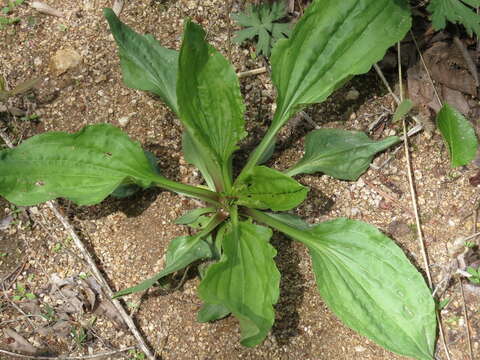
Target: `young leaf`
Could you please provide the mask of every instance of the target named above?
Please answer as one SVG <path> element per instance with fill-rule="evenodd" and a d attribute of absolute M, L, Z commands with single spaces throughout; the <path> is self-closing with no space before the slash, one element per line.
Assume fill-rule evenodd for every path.
<path fill-rule="evenodd" d="M 215 208 L 213 207 L 207 207 L 203 208 L 199 208 L 189 211 L 175 220 L 175 223 L 178 224 L 184 225 L 189 224 L 195 221 L 202 215 L 210 213 L 215 212 Z"/>
<path fill-rule="evenodd" d="M 112 10 L 108 8 L 104 10 L 104 15 L 108 22 L 112 33 L 118 45 L 124 83 L 129 87 L 145 91 L 150 91 L 157 95 L 169 106 L 171 110 L 178 114 L 176 88 L 176 84 L 178 68 L 178 52 L 161 46 L 155 38 L 151 35 L 140 35 L 121 22 Z"/>
<path fill-rule="evenodd" d="M 87 205 L 99 203 L 121 184 L 127 182 L 134 183 L 142 187 L 148 187 L 158 176 L 138 143 L 131 141 L 127 135 L 117 128 L 108 124 L 99 124 L 86 127 L 78 133 L 70 134 L 59 132 L 46 133 L 32 137 L 16 148 L 0 152 L 0 194 L 10 201 L 18 205 L 29 206 L 59 197 L 67 198 L 81 205 Z"/>
<path fill-rule="evenodd" d="M 305 155 L 296 165 L 286 171 L 286 175 L 293 176 L 302 173 L 306 173 L 311 174 L 317 172 L 322 172 L 337 179 L 350 180 L 356 180 L 363 172 L 367 170 L 375 154 L 386 149 L 399 141 L 399 137 L 391 136 L 379 141 L 370 140 L 367 135 L 361 132 L 341 130 L 342 129 L 320 129 L 311 132 L 306 136 Z"/>
<path fill-rule="evenodd" d="M 433 26 L 435 30 L 440 30 L 445 28 L 447 20 L 453 23 L 458 23 L 463 24 L 470 36 L 474 31 L 478 36 L 480 33 L 480 16 L 475 12 L 475 8 L 480 6 L 480 0 L 430 0 L 427 10 L 432 14 L 431 18 Z M 472 6 L 470 8 L 466 5 Z"/>
<path fill-rule="evenodd" d="M 266 337 L 274 322 L 274 311 L 273 306 L 277 301 L 279 293 L 279 285 L 280 275 L 273 260 L 276 250 L 268 243 L 272 233 L 270 229 L 246 222 L 242 222 L 232 226 L 223 239 L 223 254 L 220 262 L 210 266 L 199 287 L 199 294 L 203 301 L 210 304 L 221 304 L 231 312 L 239 320 L 241 329 L 242 345 L 251 347 L 260 343 Z"/>
<path fill-rule="evenodd" d="M 372 226 L 362 222 L 342 218 L 321 223 L 306 230 L 302 230 L 255 210 L 250 210 L 250 214 L 257 220 L 264 222 L 305 244 L 309 249 L 319 291 L 329 307 L 346 325 L 376 342 L 387 349 L 396 353 L 418 359 L 433 360 L 436 331 L 435 303 L 427 286 L 421 275 L 408 260 L 402 251 L 395 243 Z"/>
<path fill-rule="evenodd" d="M 200 259 L 208 258 L 212 255 L 210 247 L 203 239 L 202 236 L 196 235 L 194 236 L 181 236 L 174 239 L 170 242 L 166 255 L 165 267 L 161 272 L 137 285 L 120 291 L 114 294 L 114 298 L 145 290 L 154 285 L 162 278 L 172 273 L 180 270 L 192 263 Z"/>
<path fill-rule="evenodd" d="M 442 135 L 448 146 L 452 167 L 467 165 L 470 161 L 474 159 L 477 151 L 478 143 L 473 127 L 469 121 L 459 112 L 454 108 L 445 103 L 437 115 L 437 124 Z"/>
<path fill-rule="evenodd" d="M 230 311 L 222 304 L 212 304 L 206 303 L 202 305 L 202 306 L 197 315 L 197 321 L 201 323 L 215 321 L 223 318 L 229 315 Z"/>
<path fill-rule="evenodd" d="M 200 171 L 208 186 L 210 190 L 215 190 L 215 180 L 211 174 L 216 174 L 218 178 L 221 175 L 216 173 L 218 170 L 215 165 L 215 161 L 211 157 L 210 153 L 202 148 L 196 145 L 189 133 L 185 131 L 182 136 L 182 148 L 184 157 L 187 162 L 197 167 Z"/>
<path fill-rule="evenodd" d="M 227 167 L 233 152 L 237 147 L 237 142 L 245 136 L 243 115 L 244 109 L 237 76 L 233 68 L 222 55 L 205 41 L 205 33 L 199 25 L 186 21 L 184 36 L 179 59 L 179 70 L 177 86 L 177 93 L 180 117 L 188 132 L 196 144 L 214 156 L 214 160 L 223 168 Z"/>
<path fill-rule="evenodd" d="M 278 91 L 277 107 L 273 121 L 274 125 L 281 126 L 297 111 L 305 105 L 324 101 L 338 86 L 348 80 L 351 76 L 367 72 L 373 64 L 379 61 L 391 45 L 402 39 L 411 26 L 411 19 L 407 0 L 342 0 L 314 0 L 295 27 L 294 31 L 288 40 L 278 40 L 272 52 L 272 79 Z"/>
<path fill-rule="evenodd" d="M 238 204 L 252 208 L 263 209 L 271 209 L 275 211 L 284 211 L 294 208 L 303 202 L 308 193 L 308 189 L 290 177 L 276 170 L 263 166 L 256 166 L 247 174 L 237 180 L 233 190 L 233 196 L 238 197 Z"/>
<path fill-rule="evenodd" d="M 410 110 L 411 110 L 413 106 L 413 102 L 409 99 L 405 99 L 400 103 L 395 112 L 393 116 L 392 122 L 394 123 L 397 122 L 407 115 Z"/>

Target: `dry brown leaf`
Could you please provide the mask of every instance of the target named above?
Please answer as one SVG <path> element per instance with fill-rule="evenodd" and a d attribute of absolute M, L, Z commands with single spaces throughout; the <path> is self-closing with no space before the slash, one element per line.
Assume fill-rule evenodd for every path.
<path fill-rule="evenodd" d="M 32 345 L 22 336 L 10 328 L 4 328 L 3 330 L 5 337 L 11 339 L 8 343 L 8 347 L 13 351 L 30 355 L 34 355 L 38 353 L 38 349 Z"/>

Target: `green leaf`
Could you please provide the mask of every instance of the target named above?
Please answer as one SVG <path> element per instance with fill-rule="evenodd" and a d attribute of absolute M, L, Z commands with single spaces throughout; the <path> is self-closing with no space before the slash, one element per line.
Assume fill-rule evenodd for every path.
<path fill-rule="evenodd" d="M 452 167 L 467 165 L 470 161 L 474 159 L 477 151 L 478 143 L 473 126 L 471 124 L 463 115 L 450 105 L 446 104 L 445 103 L 437 115 L 437 124 L 442 135 L 447 144 L 451 160 Z"/>
<path fill-rule="evenodd" d="M 471 37 L 473 31 L 478 35 L 480 35 L 480 16 L 475 12 L 475 8 L 480 6 L 480 0 L 430 0 L 427 10 L 432 14 L 431 18 L 433 26 L 435 30 L 445 29 L 447 20 L 453 23 L 463 24 Z M 470 8 L 466 5 L 472 6 Z"/>
<path fill-rule="evenodd" d="M 342 218 L 322 223 L 305 230 L 292 227 L 286 222 L 279 223 L 263 213 L 253 211 L 255 219 L 265 222 L 304 244 L 309 248 L 319 292 L 331 310 L 349 327 L 393 352 L 418 359 L 433 359 L 436 331 L 435 302 L 422 276 L 408 260 L 402 251 L 395 243 L 372 226 L 362 222 Z"/>
<path fill-rule="evenodd" d="M 215 178 L 221 177 L 218 168 L 215 167 L 215 161 L 209 152 L 205 150 L 201 147 L 197 146 L 191 136 L 185 131 L 182 136 L 182 148 L 184 157 L 187 162 L 197 167 L 200 171 L 208 186 L 210 190 L 215 190 L 215 185 L 214 176 L 210 174 L 215 174 Z"/>
<path fill-rule="evenodd" d="M 182 269 L 194 262 L 200 259 L 211 257 L 211 251 L 210 247 L 206 242 L 202 240 L 202 236 L 196 235 L 194 236 L 181 236 L 173 239 L 170 243 L 167 251 L 165 265 L 164 269 L 159 273 L 135 286 L 122 290 L 114 294 L 114 298 L 116 298 L 140 291 L 143 291 L 156 284 L 161 279 L 166 276 Z"/>
<path fill-rule="evenodd" d="M 274 311 L 273 306 L 277 301 L 279 293 L 279 285 L 280 275 L 273 260 L 276 250 L 268 243 L 272 233 L 270 229 L 246 222 L 241 222 L 236 225 L 232 225 L 223 240 L 223 254 L 220 262 L 210 266 L 205 277 L 199 287 L 199 294 L 203 301 L 210 304 L 220 304 L 226 307 L 239 320 L 241 329 L 242 345 L 251 347 L 260 343 L 266 337 L 274 322 Z"/>
<path fill-rule="evenodd" d="M 138 143 L 134 142 L 118 128 L 108 124 L 99 124 L 86 127 L 77 133 L 71 134 L 59 132 L 46 133 L 32 137 L 16 148 L 0 152 L 0 194 L 13 203 L 24 206 L 36 204 L 60 197 L 68 198 L 81 206 L 99 203 L 121 184 L 134 183 L 147 188 L 158 176 Z"/>
<path fill-rule="evenodd" d="M 413 105 L 412 101 L 409 99 L 405 99 L 400 103 L 395 112 L 393 118 L 392 122 L 394 123 L 397 122 L 407 115 L 410 110 L 412 109 Z"/>
<path fill-rule="evenodd" d="M 257 36 L 256 52 L 257 56 L 261 54 L 269 57 L 273 46 L 277 40 L 287 37 L 291 33 L 291 28 L 290 24 L 284 23 L 280 23 L 274 22 L 285 17 L 287 13 L 285 5 L 283 1 L 278 1 L 271 4 L 265 3 L 258 5 L 248 5 L 244 13 L 232 14 L 232 18 L 240 25 L 246 28 L 236 32 L 233 41 L 237 43 L 241 43 L 248 39 L 253 39 Z"/>
<path fill-rule="evenodd" d="M 120 58 L 124 83 L 129 87 L 145 91 L 150 91 L 157 95 L 169 106 L 171 110 L 178 114 L 176 88 L 176 84 L 178 68 L 178 52 L 161 46 L 155 38 L 151 35 L 140 35 L 121 22 L 112 10 L 108 8 L 104 10 L 104 15 L 108 22 L 112 33 L 119 48 Z"/>
<path fill-rule="evenodd" d="M 142 187 L 136 184 L 132 184 L 127 181 L 127 184 L 122 184 L 114 190 L 111 194 L 111 196 L 120 199 L 125 198 L 131 196 L 141 190 L 142 190 Z M 144 152 L 151 166 L 154 170 L 156 174 L 160 175 L 160 170 L 158 167 L 157 160 L 154 154 L 150 152 L 145 150 Z"/>
<path fill-rule="evenodd" d="M 292 176 L 302 173 L 306 173 L 311 174 L 317 172 L 322 172 L 337 179 L 350 180 L 356 180 L 361 174 L 367 170 L 375 154 L 386 149 L 399 141 L 399 137 L 391 136 L 379 141 L 370 140 L 367 135 L 361 132 L 341 130 L 342 129 L 321 129 L 310 132 L 306 137 L 305 156 L 295 165 L 285 172 L 287 175 Z"/>
<path fill-rule="evenodd" d="M 260 209 L 271 209 L 275 211 L 282 211 L 294 208 L 303 202 L 307 195 L 308 189 L 290 177 L 276 170 L 263 166 L 256 166 L 244 176 L 238 179 L 234 187 L 232 196 L 238 197 L 237 204 L 245 206 Z"/>
<path fill-rule="evenodd" d="M 207 207 L 203 208 L 199 208 L 189 211 L 175 220 L 175 223 L 178 224 L 184 225 L 192 223 L 195 221 L 202 215 L 210 213 L 215 212 L 215 208 L 213 207 Z"/>
<path fill-rule="evenodd" d="M 277 106 L 273 121 L 274 125 L 281 126 L 296 112 L 306 105 L 324 101 L 331 93 L 352 76 L 367 72 L 373 64 L 381 60 L 389 47 L 402 39 L 411 26 L 411 19 L 407 1 L 403 0 L 342 0 L 314 0 L 297 24 L 290 38 L 278 41 L 272 52 L 272 78 L 278 93 Z"/>
<path fill-rule="evenodd" d="M 202 306 L 197 315 L 197 321 L 201 323 L 209 322 L 218 320 L 223 318 L 229 315 L 230 311 L 222 304 L 212 304 L 206 303 L 202 305 Z"/>
<path fill-rule="evenodd" d="M 244 109 L 237 76 L 233 68 L 221 54 L 205 41 L 206 34 L 201 27 L 187 20 L 185 27 L 184 36 L 179 59 L 179 70 L 177 86 L 177 93 L 180 115 L 181 119 L 193 141 L 203 151 L 202 155 L 210 154 L 213 161 L 217 162 L 224 171 L 229 165 L 232 153 L 237 149 L 237 144 L 245 135 L 243 113 Z"/>

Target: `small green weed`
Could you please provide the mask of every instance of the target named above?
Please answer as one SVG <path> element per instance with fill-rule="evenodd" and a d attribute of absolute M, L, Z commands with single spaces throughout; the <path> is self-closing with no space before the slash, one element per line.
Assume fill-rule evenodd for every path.
<path fill-rule="evenodd" d="M 146 355 L 143 353 L 139 351 L 135 350 L 129 350 L 128 354 L 129 354 L 130 357 L 129 360 L 142 360 L 146 359 Z"/>
<path fill-rule="evenodd" d="M 15 295 L 11 298 L 15 301 L 21 301 L 25 299 L 31 300 L 36 299 L 36 295 L 31 292 L 28 292 L 26 288 L 23 284 L 19 282 L 19 283 L 16 284 Z"/>
<path fill-rule="evenodd" d="M 474 284 L 480 284 L 480 269 L 476 269 L 472 267 L 468 267 L 467 270 L 468 273 L 472 275 L 468 279 L 469 281 Z"/>
<path fill-rule="evenodd" d="M 237 43 L 242 43 L 249 39 L 256 39 L 256 56 L 263 54 L 269 58 L 273 45 L 279 40 L 288 37 L 291 32 L 291 25 L 287 23 L 280 23 L 276 21 L 283 19 L 287 14 L 284 2 L 279 1 L 271 4 L 266 3 L 258 5 L 249 5 L 244 13 L 233 14 L 232 17 L 237 23 L 246 28 L 242 30 L 237 31 L 233 41 Z"/>

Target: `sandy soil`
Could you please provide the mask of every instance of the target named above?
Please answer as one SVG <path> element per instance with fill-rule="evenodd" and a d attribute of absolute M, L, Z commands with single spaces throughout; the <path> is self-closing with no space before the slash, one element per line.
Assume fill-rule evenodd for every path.
<path fill-rule="evenodd" d="M 111 2 L 102 0 L 50 0 L 49 4 L 67 14 L 64 18 L 42 15 L 24 4 L 14 10 L 21 23 L 0 29 L 0 70 L 10 86 L 40 75 L 46 76 L 33 94 L 12 99 L 12 104 L 40 116 L 38 121 L 25 121 L 5 115 L 0 123 L 14 143 L 43 131 L 77 131 L 87 124 L 106 122 L 119 126 L 157 156 L 162 172 L 169 178 L 194 184 L 200 181 L 197 171 L 185 162 L 181 153 L 181 124 L 162 103 L 148 94 L 126 88 L 122 83 L 116 46 L 100 11 Z M 343 326 L 327 308 L 318 294 L 308 254 L 303 246 L 276 234 L 273 241 L 278 251 L 276 261 L 282 275 L 280 300 L 276 307 L 276 322 L 272 332 L 262 345 L 249 349 L 240 346 L 238 324 L 232 317 L 210 324 L 196 323 L 196 313 L 201 305 L 195 291 L 199 282 L 192 268 L 183 285 L 177 291 L 159 290 L 124 298 L 126 305 L 151 346 L 162 359 L 301 359 L 322 360 L 353 359 L 401 359 Z M 43 309 L 51 300 L 49 292 L 52 273 L 62 278 L 90 273 L 62 227 L 45 206 L 41 205 L 28 212 L 22 210 L 15 214 L 15 223 L 0 232 L 0 253 L 8 254 L 0 259 L 0 279 L 21 265 L 19 275 L 0 301 L 0 328 L 10 326 L 38 347 L 59 354 L 82 354 L 135 345 L 133 337 L 106 317 L 98 316 L 92 324 L 92 313 L 77 314 L 71 323 L 89 330 L 89 339 L 77 344 L 71 336 L 39 336 L 12 305 L 11 298 L 15 293 L 15 283 L 22 282 L 37 297 Z M 97 206 L 79 207 L 61 200 L 60 206 L 96 258 L 98 264 L 115 290 L 131 286 L 159 271 L 164 263 L 163 255 L 171 238 L 187 233 L 186 228 L 172 224 L 174 219 L 196 205 L 190 200 L 161 190 L 148 190 L 124 200 L 109 199 Z M 377 170 L 371 169 L 356 182 L 338 181 L 319 174 L 298 177 L 299 181 L 312 189 L 307 201 L 295 211 L 311 223 L 342 216 L 369 222 L 391 236 L 404 250 L 420 270 L 424 266 L 418 245 L 406 174 L 405 153 L 400 149 L 387 165 Z M 473 165 L 454 170 L 450 168 L 447 151 L 438 133 L 420 133 L 410 140 L 416 187 L 424 233 L 435 283 L 442 279 L 442 269 L 449 261 L 447 244 L 474 231 L 478 191 L 467 182 L 476 170 Z M 178 49 L 182 30 L 182 19 L 189 16 L 207 29 L 209 41 L 227 56 L 228 52 L 227 2 L 216 0 L 153 1 L 127 2 L 120 18 L 139 32 L 152 34 L 165 46 Z M 353 80 L 322 105 L 312 107 L 308 112 L 315 122 L 322 126 L 364 130 L 382 114 L 391 114 L 395 104 L 382 88 L 374 73 Z M 242 91 L 246 100 L 249 137 L 242 145 L 237 161 L 243 161 L 268 126 L 275 94 L 267 74 L 241 79 Z M 452 299 L 442 315 L 452 359 L 468 359 L 460 286 L 457 279 L 442 297 Z M 283 129 L 271 166 L 283 170 L 302 156 L 302 138 L 312 127 L 300 121 Z M 51 69 L 50 60 L 57 50 L 74 49 L 82 58 L 81 65 L 57 77 Z M 243 71 L 264 66 L 263 59 L 251 57 L 252 47 L 232 45 L 231 54 L 236 71 Z M 478 354 L 480 341 L 479 298 L 467 292 L 466 299 L 473 348 Z M 388 121 L 371 134 L 375 139 L 401 132 L 400 126 Z M 16 208 L 0 199 L 0 219 Z M 374 160 L 378 166 L 391 156 L 393 149 Z M 361 95 L 353 101 L 345 95 L 356 89 Z M 133 354 L 118 354 L 113 357 L 135 359 Z M 7 348 L 7 339 L 0 336 L 0 348 Z M 234 1 L 233 12 L 240 10 L 240 1 Z M 41 327 L 43 319 L 33 319 L 35 327 Z M 439 345 L 438 359 L 447 359 Z M 176 284 L 183 275 L 178 273 Z"/>

